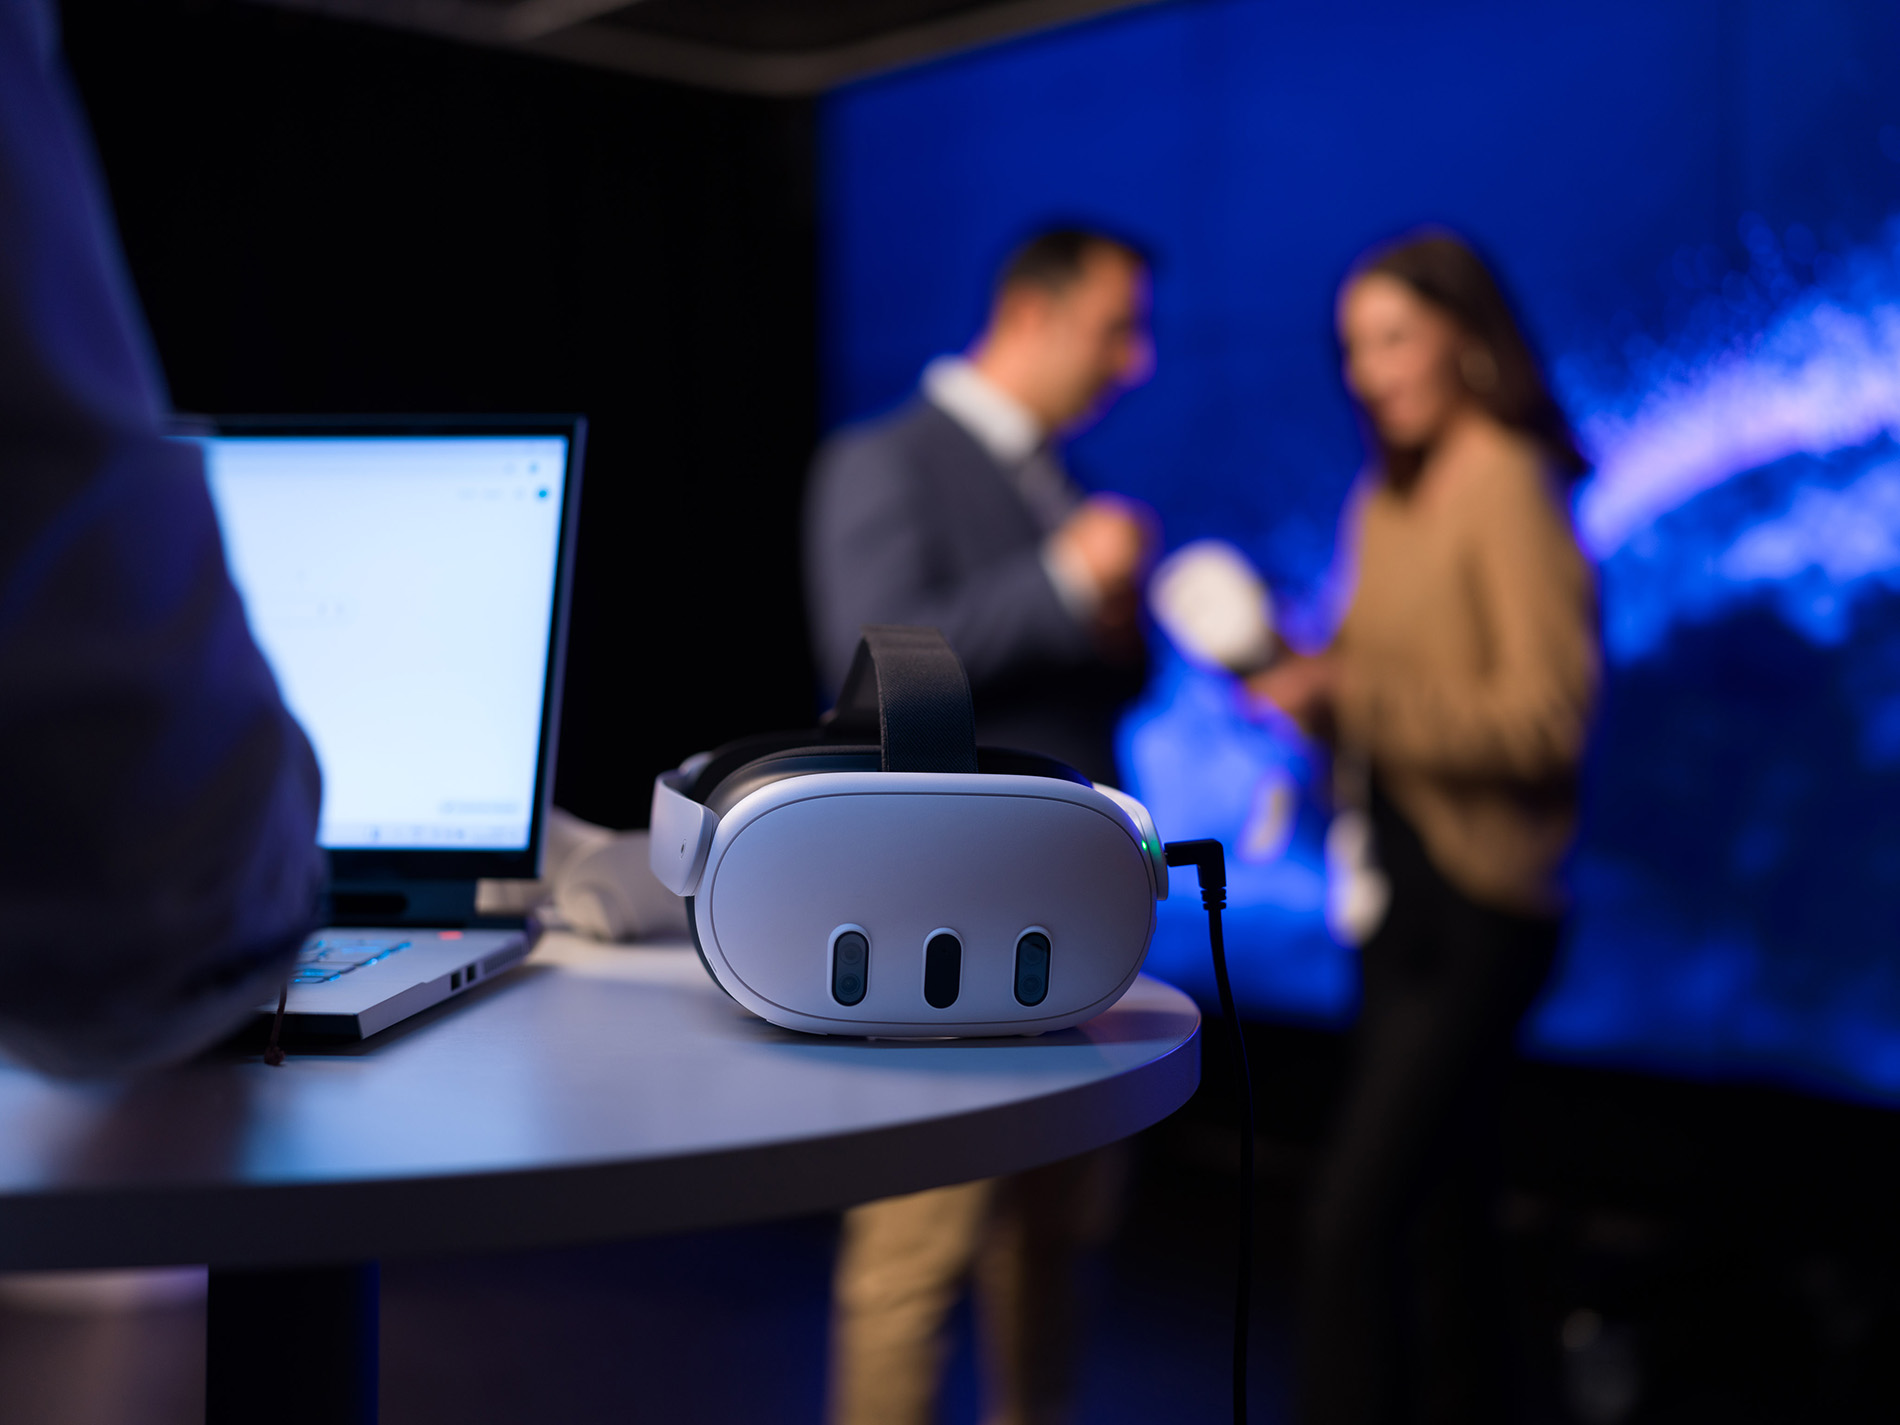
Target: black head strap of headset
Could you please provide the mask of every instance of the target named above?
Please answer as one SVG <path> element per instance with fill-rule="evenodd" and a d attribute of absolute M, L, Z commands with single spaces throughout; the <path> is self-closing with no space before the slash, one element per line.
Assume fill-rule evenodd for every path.
<path fill-rule="evenodd" d="M 866 624 L 836 707 L 826 722 L 826 738 L 870 741 L 874 733 L 881 750 L 881 770 L 889 772 L 974 772 L 978 771 L 972 697 L 962 664 L 937 628 Z"/>

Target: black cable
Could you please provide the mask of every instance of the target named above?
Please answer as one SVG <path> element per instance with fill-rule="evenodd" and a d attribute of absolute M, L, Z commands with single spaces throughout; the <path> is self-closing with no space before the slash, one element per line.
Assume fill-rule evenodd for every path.
<path fill-rule="evenodd" d="M 288 980 L 280 990 L 280 996 L 271 1028 L 268 1042 L 263 1054 L 264 1063 L 273 1067 L 281 1067 L 285 1061 L 285 1054 L 279 1043 L 287 1002 Z"/>
<path fill-rule="evenodd" d="M 1241 1178 L 1243 1194 L 1240 1219 L 1240 1241 L 1236 1283 L 1232 1372 L 1234 1425 L 1247 1425 L 1247 1375 L 1254 1227 L 1255 1181 L 1255 1132 L 1252 1087 L 1243 1034 L 1233 998 L 1225 954 L 1221 914 L 1225 906 L 1224 852 L 1218 840 L 1195 840 L 1167 843 L 1164 852 L 1167 866 L 1194 865 L 1209 923 L 1209 936 L 1219 998 L 1241 1107 Z"/>

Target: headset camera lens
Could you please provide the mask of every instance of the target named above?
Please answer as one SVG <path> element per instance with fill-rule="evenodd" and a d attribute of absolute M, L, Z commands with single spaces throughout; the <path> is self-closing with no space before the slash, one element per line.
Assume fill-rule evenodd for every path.
<path fill-rule="evenodd" d="M 834 999 L 842 1005 L 851 1006 L 860 1003 L 865 996 L 868 964 L 868 941 L 861 932 L 847 931 L 836 936 L 833 943 L 832 988 Z"/>
<path fill-rule="evenodd" d="M 1051 949 L 1049 938 L 1041 932 L 1031 930 L 1020 937 L 1017 945 L 1015 973 L 1015 996 L 1018 1002 L 1027 1007 L 1039 1005 L 1046 998 Z"/>

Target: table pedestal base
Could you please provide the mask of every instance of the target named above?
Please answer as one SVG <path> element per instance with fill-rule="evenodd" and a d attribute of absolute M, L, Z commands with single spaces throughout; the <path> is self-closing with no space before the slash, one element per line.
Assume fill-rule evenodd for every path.
<path fill-rule="evenodd" d="M 377 1418 L 379 1294 L 378 1267 L 371 1263 L 349 1267 L 210 1272 L 207 1323 L 206 1425 L 374 1425 Z"/>

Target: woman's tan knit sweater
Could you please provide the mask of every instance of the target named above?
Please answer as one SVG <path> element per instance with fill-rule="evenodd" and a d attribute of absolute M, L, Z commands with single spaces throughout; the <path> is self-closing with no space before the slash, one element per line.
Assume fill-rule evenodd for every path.
<path fill-rule="evenodd" d="M 1341 749 L 1362 754 L 1397 807 L 1415 825 L 1440 872 L 1475 901 L 1537 914 L 1562 908 L 1557 871 L 1575 833 L 1577 776 L 1599 682 L 1595 582 L 1559 495 L 1535 445 L 1486 421 L 1471 421 L 1450 434 L 1407 494 L 1374 479 L 1362 485 L 1347 516 L 1346 538 L 1356 577 L 1351 603 L 1334 645 L 1339 670 L 1334 712 Z"/>

